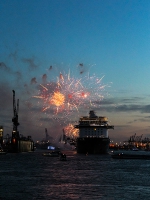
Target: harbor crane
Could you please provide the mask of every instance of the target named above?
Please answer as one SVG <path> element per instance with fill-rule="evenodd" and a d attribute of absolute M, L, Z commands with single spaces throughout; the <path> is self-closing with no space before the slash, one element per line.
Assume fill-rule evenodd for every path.
<path fill-rule="evenodd" d="M 16 107 L 15 95 L 15 91 L 13 90 L 12 89 L 13 93 L 13 113 L 14 115 L 12 119 L 13 125 L 13 130 L 12 135 L 14 139 L 14 137 L 17 138 L 15 137 L 19 138 L 18 126 L 19 126 L 18 118 L 19 106 L 19 99 L 17 99 L 17 105 Z"/>

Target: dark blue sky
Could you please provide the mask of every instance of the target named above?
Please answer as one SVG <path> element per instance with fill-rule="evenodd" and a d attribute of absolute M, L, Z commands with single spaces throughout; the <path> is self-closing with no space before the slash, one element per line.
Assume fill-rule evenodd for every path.
<path fill-rule="evenodd" d="M 150 98 L 149 89 L 150 81 L 149 77 L 150 71 L 150 4 L 149 0 L 121 0 L 98 0 L 75 0 L 54 0 L 36 0 L 28 1 L 8 0 L 6 1 L 1 1 L 0 8 L 1 15 L 0 20 L 1 27 L 0 34 L 0 61 L 1 85 L 0 90 L 2 96 L 0 102 L 1 109 L 0 114 L 0 124 L 4 126 L 6 132 L 10 132 L 11 128 L 12 107 L 12 89 L 16 90 L 16 94 L 20 100 L 20 132 L 26 135 L 26 128 L 30 123 L 30 131 L 33 138 L 40 138 L 44 137 L 44 128 L 50 129 L 54 129 L 50 122 L 51 118 L 50 113 L 40 113 L 36 106 L 42 107 L 43 102 L 38 99 L 33 100 L 32 95 L 38 95 L 40 84 L 43 84 L 43 75 L 46 74 L 46 82 L 52 81 L 57 82 L 60 72 L 64 75 L 69 73 L 75 79 L 84 80 L 84 85 L 90 85 L 88 80 L 84 77 L 95 76 L 99 78 L 104 77 L 101 84 L 106 85 L 105 91 L 100 91 L 97 84 L 93 89 L 105 97 L 95 109 L 99 115 L 106 115 L 115 127 L 115 130 L 110 132 L 110 137 L 116 140 L 122 140 L 135 132 L 147 136 L 150 134 L 149 127 L 149 103 Z M 78 120 L 78 116 L 88 114 L 88 110 L 79 108 L 78 112 L 74 111 L 73 118 L 71 115 L 67 123 Z M 58 132 L 59 135 L 63 126 L 62 122 L 56 120 L 55 123 L 60 125 Z M 79 68 L 79 63 L 83 63 L 83 69 Z M 52 71 L 48 70 L 50 66 L 53 66 Z M 32 103 L 32 109 L 28 108 Z M 56 118 L 62 117 L 57 115 Z M 81 77 L 81 69 L 83 73 Z M 31 80 L 37 80 L 32 82 Z"/>

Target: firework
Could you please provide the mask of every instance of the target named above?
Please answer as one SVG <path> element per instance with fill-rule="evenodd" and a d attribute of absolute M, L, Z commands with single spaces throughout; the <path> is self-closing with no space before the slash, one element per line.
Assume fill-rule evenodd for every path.
<path fill-rule="evenodd" d="M 75 128 L 74 129 L 74 125 L 70 123 L 64 128 L 64 132 L 67 137 L 75 139 L 76 138 L 77 138 L 79 134 L 79 130 Z"/>
<path fill-rule="evenodd" d="M 49 82 L 44 84 L 40 84 L 39 87 L 39 94 L 32 97 L 41 99 L 41 104 L 42 102 L 43 107 L 42 111 L 47 111 L 50 107 L 52 111 L 53 110 L 55 114 L 63 111 L 63 113 L 67 114 L 74 110 L 79 111 L 79 108 L 88 107 L 93 107 L 99 105 L 100 100 L 104 99 L 103 98 L 102 92 L 103 92 L 106 86 L 107 85 L 102 85 L 102 81 L 103 77 L 99 78 L 98 78 L 94 76 L 90 77 L 90 76 L 86 77 L 86 76 L 79 79 L 77 78 L 72 78 L 68 72 L 68 74 L 64 74 L 60 73 L 56 80 L 57 81 Z"/>

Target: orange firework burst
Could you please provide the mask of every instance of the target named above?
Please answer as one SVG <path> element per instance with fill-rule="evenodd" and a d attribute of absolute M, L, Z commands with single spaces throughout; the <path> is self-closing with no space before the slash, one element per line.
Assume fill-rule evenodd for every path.
<path fill-rule="evenodd" d="M 89 77 L 83 77 L 79 79 L 74 78 L 70 77 L 70 73 L 68 74 L 64 74 L 60 73 L 56 80 L 58 81 L 56 81 L 51 82 L 43 84 L 45 85 L 40 84 L 39 87 L 39 93 L 32 97 L 42 99 L 43 105 L 43 109 L 41 110 L 45 111 L 49 109 L 50 108 L 56 113 L 63 111 L 63 113 L 66 117 L 71 111 L 77 110 L 78 111 L 81 106 L 87 107 L 86 108 L 98 106 L 100 105 L 100 100 L 103 99 L 103 95 L 100 93 L 105 90 L 106 85 L 102 85 L 101 83 L 103 76 L 102 78 L 98 78 L 94 76 L 93 77 L 87 76 Z"/>
<path fill-rule="evenodd" d="M 74 124 L 70 124 L 70 122 L 64 129 L 65 135 L 68 137 L 73 138 L 77 138 L 79 134 L 79 133 L 78 129 L 75 129 L 73 125 Z"/>
<path fill-rule="evenodd" d="M 62 93 L 58 92 L 54 92 L 54 93 L 51 98 L 49 103 L 55 105 L 57 107 L 62 106 L 65 102 L 65 97 Z"/>

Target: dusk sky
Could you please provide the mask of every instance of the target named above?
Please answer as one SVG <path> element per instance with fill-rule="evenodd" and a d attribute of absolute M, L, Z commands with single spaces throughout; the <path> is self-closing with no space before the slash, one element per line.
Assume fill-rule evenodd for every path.
<path fill-rule="evenodd" d="M 95 110 L 97 115 L 108 117 L 110 124 L 114 125 L 114 130 L 109 130 L 109 138 L 115 142 L 122 142 L 130 138 L 130 136 L 135 134 L 150 138 L 150 28 L 150 0 L 24 0 L 5 0 L 0 2 L 0 11 L 1 15 L 0 20 L 0 86 L 0 123 L 4 128 L 4 135 L 11 134 L 12 130 L 13 104 L 12 99 L 13 95 L 12 90 L 16 91 L 16 100 L 19 99 L 19 133 L 25 136 L 31 135 L 34 141 L 45 138 L 45 128 L 47 128 L 49 134 L 56 139 L 62 134 L 62 129 L 70 123 L 75 125 L 78 121 L 80 116 L 88 115 L 90 109 Z M 62 105 L 61 103 L 56 105 L 52 99 L 54 93 L 59 91 L 63 94 L 65 98 Z"/>

